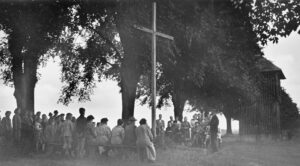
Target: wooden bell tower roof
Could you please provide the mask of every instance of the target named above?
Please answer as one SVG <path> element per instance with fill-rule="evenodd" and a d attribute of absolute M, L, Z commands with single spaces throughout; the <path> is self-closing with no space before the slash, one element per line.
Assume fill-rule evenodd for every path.
<path fill-rule="evenodd" d="M 269 60 L 263 57 L 259 58 L 259 59 L 256 64 L 259 69 L 262 73 L 277 73 L 279 77 L 279 79 L 286 79 L 286 78 L 281 69 L 282 68 L 280 68 L 275 65 Z"/>

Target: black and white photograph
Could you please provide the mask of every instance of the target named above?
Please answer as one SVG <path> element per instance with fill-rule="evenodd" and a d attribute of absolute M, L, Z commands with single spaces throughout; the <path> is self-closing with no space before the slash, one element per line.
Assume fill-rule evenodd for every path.
<path fill-rule="evenodd" d="M 300 49 L 300 0 L 0 0 L 0 166 L 300 166 Z"/>

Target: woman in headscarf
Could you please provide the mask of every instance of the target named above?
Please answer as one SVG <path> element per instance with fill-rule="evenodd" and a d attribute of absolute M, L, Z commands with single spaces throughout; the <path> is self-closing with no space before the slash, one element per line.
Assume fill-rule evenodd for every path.
<path fill-rule="evenodd" d="M 155 162 L 156 158 L 156 153 L 155 148 L 153 142 L 153 136 L 150 128 L 147 124 L 146 119 L 141 119 L 139 123 L 140 123 L 140 126 L 136 128 L 136 132 L 137 140 L 136 145 L 140 160 L 143 161 L 146 159 L 149 162 Z"/>

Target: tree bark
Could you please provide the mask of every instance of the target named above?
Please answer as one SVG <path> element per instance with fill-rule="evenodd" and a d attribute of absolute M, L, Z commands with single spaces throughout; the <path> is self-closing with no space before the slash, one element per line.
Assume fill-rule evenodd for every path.
<path fill-rule="evenodd" d="M 172 100 L 174 108 L 174 114 L 175 118 L 178 117 L 181 122 L 183 118 L 183 112 L 186 100 L 186 98 L 185 98 L 182 90 L 182 86 L 180 82 L 180 81 L 176 80 L 178 81 L 174 81 L 174 87 L 172 96 Z"/>
<path fill-rule="evenodd" d="M 11 54 L 12 60 L 12 65 L 11 69 L 13 77 L 14 91 L 14 96 L 16 100 L 17 108 L 21 108 L 21 112 L 24 113 L 25 111 L 29 111 L 34 112 L 34 91 L 37 80 L 37 78 L 36 73 L 37 75 L 38 57 L 35 53 L 31 52 L 31 56 L 29 52 L 27 52 L 25 56 L 24 54 L 26 53 L 22 53 L 23 43 L 23 35 L 16 30 L 15 30 L 9 35 L 8 46 L 9 50 Z"/>
<path fill-rule="evenodd" d="M 24 106 L 22 101 L 23 87 L 22 89 L 23 75 L 23 58 L 21 54 L 22 48 L 23 47 L 21 34 L 20 34 L 17 32 L 14 31 L 10 34 L 8 42 L 8 47 L 11 54 L 12 60 L 12 65 L 11 69 L 13 77 L 14 91 L 14 96 L 16 100 L 17 107 L 22 109 L 21 110 L 23 113 L 24 109 Z"/>
<path fill-rule="evenodd" d="M 226 134 L 232 134 L 232 130 L 231 119 L 232 119 L 230 115 L 231 114 L 223 114 L 225 115 L 227 127 Z"/>
<path fill-rule="evenodd" d="M 121 62 L 121 79 L 122 105 L 122 119 L 126 120 L 129 118 L 134 116 L 134 110 L 136 94 L 137 84 L 142 73 L 141 68 L 141 53 L 143 53 L 143 47 L 141 47 L 141 43 L 134 32 L 135 30 L 133 27 L 136 21 L 136 13 L 132 6 L 126 2 L 122 4 L 120 1 L 118 8 L 117 27 L 124 52 L 124 56 Z"/>
<path fill-rule="evenodd" d="M 122 102 L 122 119 L 124 119 L 126 120 L 134 116 L 134 112 L 136 93 L 137 83 L 139 79 L 140 74 L 137 73 L 135 68 L 130 67 L 128 63 L 131 63 L 129 62 L 124 61 L 121 68 L 121 82 Z"/>
<path fill-rule="evenodd" d="M 31 55 L 27 55 L 24 61 L 24 70 L 23 87 L 24 91 L 23 92 L 24 97 L 23 99 L 26 111 L 30 111 L 30 112 L 34 113 L 34 94 L 35 86 L 37 82 L 37 76 L 38 57 L 33 52 Z"/>

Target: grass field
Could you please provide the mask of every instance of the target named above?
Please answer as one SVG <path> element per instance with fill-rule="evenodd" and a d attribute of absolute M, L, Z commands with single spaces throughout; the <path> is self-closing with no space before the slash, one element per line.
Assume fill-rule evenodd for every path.
<path fill-rule="evenodd" d="M 291 141 L 279 141 L 259 143 L 248 143 L 239 141 L 235 139 L 227 140 L 225 139 L 222 147 L 219 152 L 212 154 L 207 153 L 203 149 L 182 147 L 172 148 L 165 150 L 158 150 L 157 154 L 157 163 L 152 164 L 140 163 L 137 160 L 134 154 L 125 158 L 107 158 L 85 159 L 77 160 L 79 159 L 66 159 L 58 156 L 50 158 L 41 157 L 34 155 L 31 157 L 12 157 L 4 156 L 0 157 L 0 166 L 103 166 L 141 166 L 148 165 L 171 166 L 300 166 L 300 140 L 295 139 Z"/>

